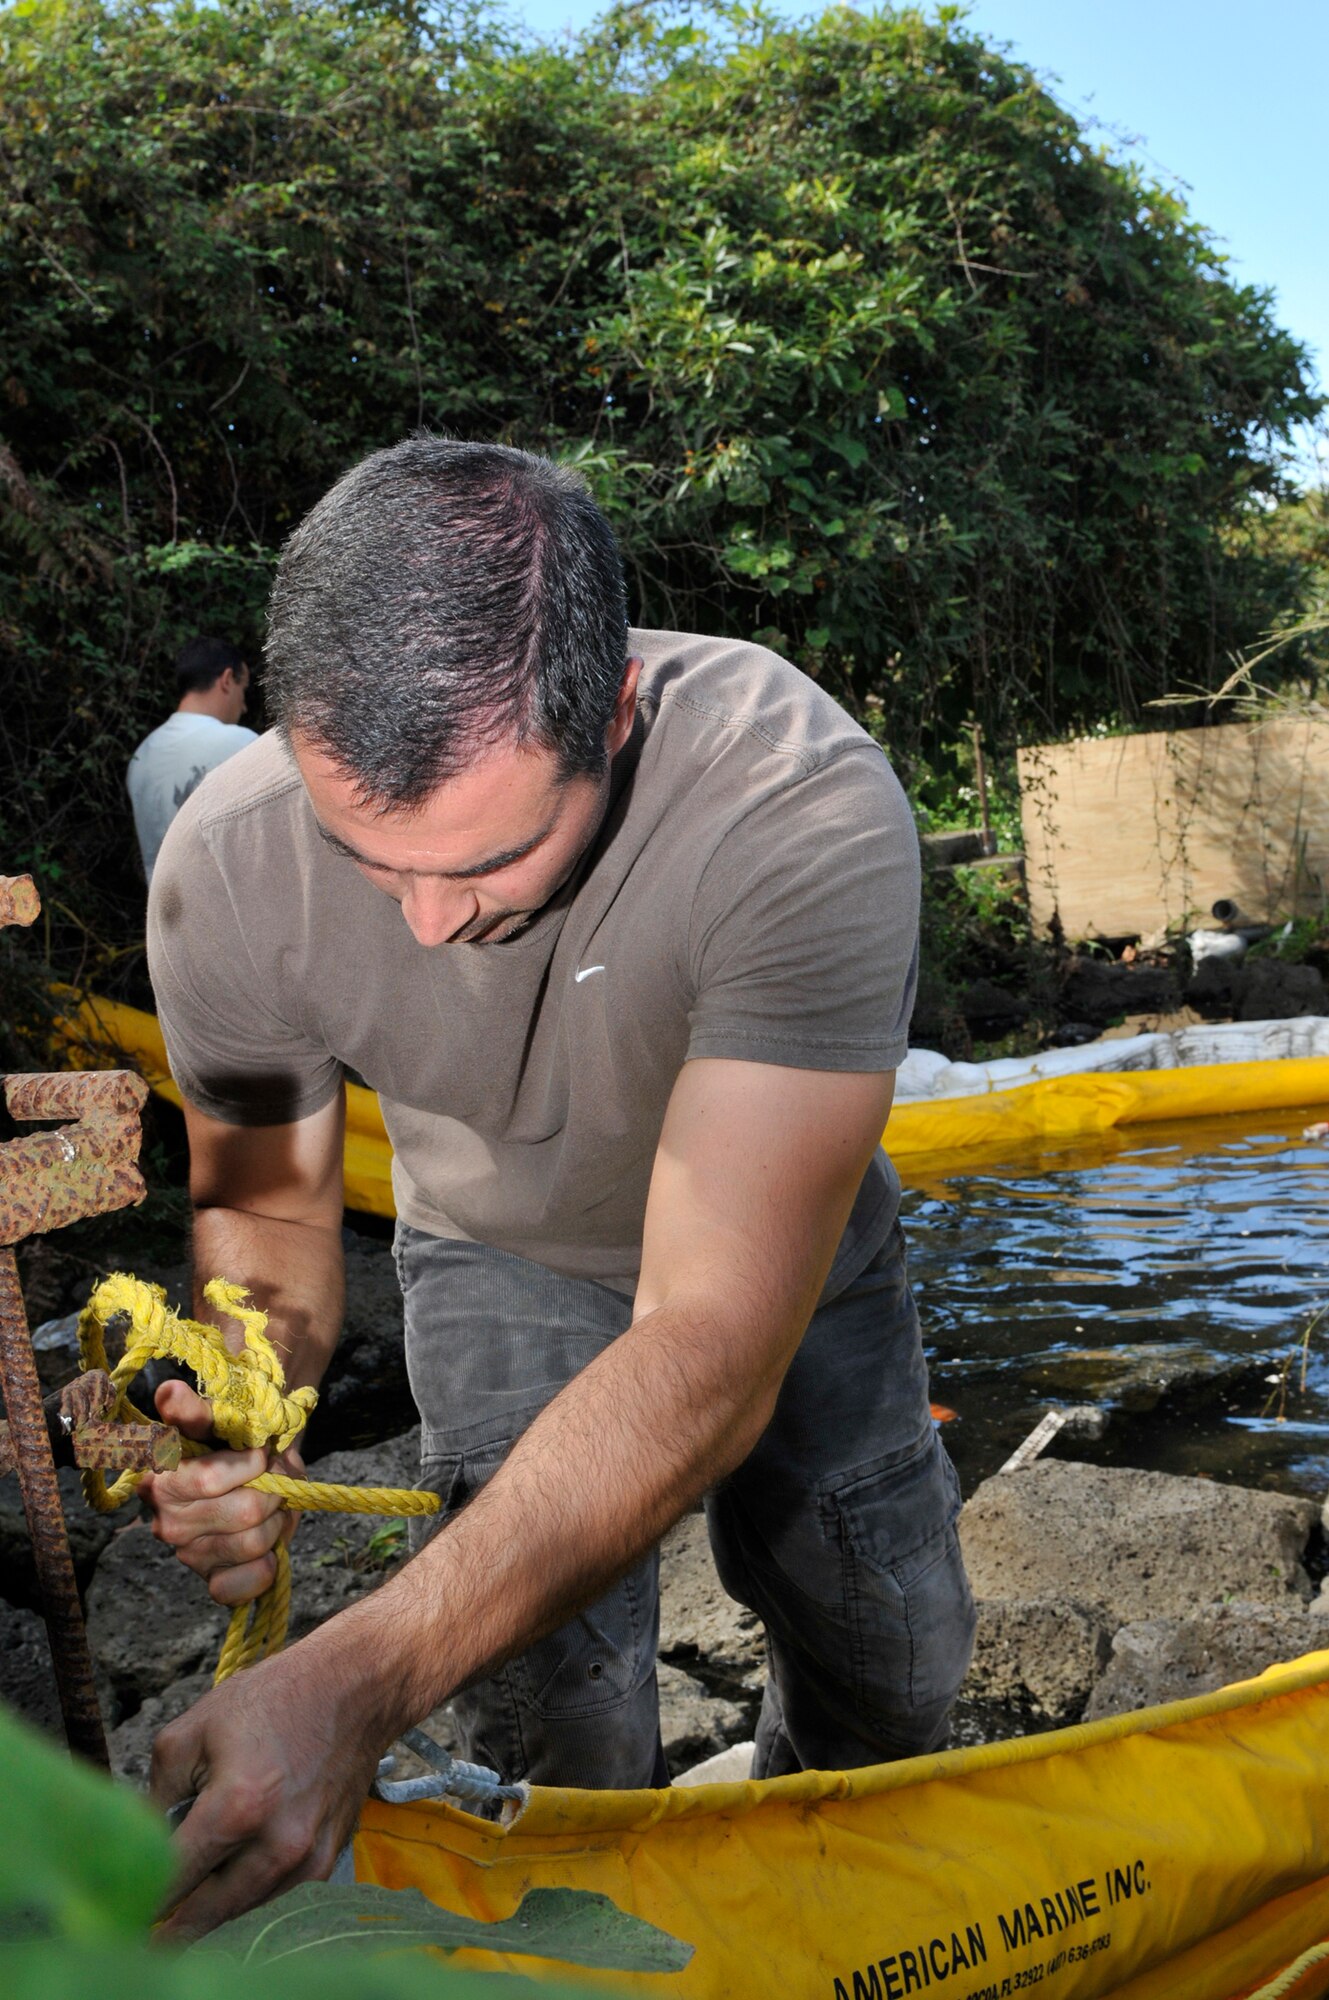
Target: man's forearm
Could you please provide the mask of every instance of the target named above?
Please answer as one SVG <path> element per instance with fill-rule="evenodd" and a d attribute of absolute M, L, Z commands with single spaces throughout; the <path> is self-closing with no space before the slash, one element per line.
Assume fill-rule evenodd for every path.
<path fill-rule="evenodd" d="M 282 1221 L 244 1210 L 209 1205 L 196 1212 L 193 1237 L 195 1312 L 201 1319 L 220 1324 L 216 1311 L 203 1297 L 203 1285 L 217 1275 L 247 1286 L 256 1305 L 269 1314 L 268 1333 L 282 1360 L 289 1389 L 319 1385 L 336 1344 L 343 1320 L 345 1285 L 340 1230 L 318 1224 Z"/>
<path fill-rule="evenodd" d="M 779 1352 L 758 1369 L 736 1357 L 721 1328 L 666 1305 L 639 1322 L 567 1385 L 524 1434 L 489 1484 L 396 1578 L 312 1636 L 340 1683 L 355 1682 L 370 1728 L 386 1742 L 465 1683 L 528 1646 L 598 1596 L 650 1548 L 705 1490 L 746 1456 L 769 1419 L 787 1355 Z"/>

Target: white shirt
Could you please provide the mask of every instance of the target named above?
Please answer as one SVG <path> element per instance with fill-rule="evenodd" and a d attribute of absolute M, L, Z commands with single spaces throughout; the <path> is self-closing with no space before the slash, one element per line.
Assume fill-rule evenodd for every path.
<path fill-rule="evenodd" d="M 142 741 L 130 761 L 126 778 L 146 877 L 149 883 L 163 838 L 176 813 L 210 771 L 257 739 L 256 732 L 240 724 L 230 724 L 203 713 L 177 711 Z"/>

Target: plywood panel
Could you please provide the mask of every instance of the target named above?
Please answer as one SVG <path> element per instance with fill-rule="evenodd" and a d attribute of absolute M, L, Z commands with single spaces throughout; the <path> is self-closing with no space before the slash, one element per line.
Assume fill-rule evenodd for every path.
<path fill-rule="evenodd" d="M 1213 901 L 1228 897 L 1256 922 L 1322 909 L 1329 875 L 1329 719 L 1289 718 L 1267 722 L 1037 746 L 1018 752 L 1029 895 L 1035 924 L 1046 930 L 1056 912 L 1067 937 L 1140 935 L 1209 918 Z"/>

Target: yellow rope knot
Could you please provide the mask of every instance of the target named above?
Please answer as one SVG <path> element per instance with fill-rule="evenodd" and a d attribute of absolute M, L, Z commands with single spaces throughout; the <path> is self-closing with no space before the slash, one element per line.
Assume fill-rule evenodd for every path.
<path fill-rule="evenodd" d="M 208 1302 L 243 1328 L 244 1348 L 233 1354 L 218 1328 L 180 1316 L 167 1306 L 164 1288 L 116 1272 L 96 1286 L 78 1324 L 82 1368 L 107 1370 L 119 1397 L 110 1415 L 114 1421 L 146 1423 L 152 1421 L 129 1401 L 126 1388 L 152 1359 L 173 1359 L 194 1371 L 200 1395 L 211 1404 L 213 1429 L 232 1448 L 284 1451 L 302 1431 L 318 1397 L 312 1387 L 286 1393 L 283 1365 L 266 1333 L 267 1314 L 250 1304 L 246 1288 L 217 1277 L 203 1288 Z M 268 1471 L 246 1483 L 277 1496 L 290 1511 L 336 1511 L 424 1516 L 439 1511 L 438 1495 L 413 1489 L 361 1488 L 307 1481 Z M 287 1630 L 290 1600 L 290 1558 L 284 1541 L 275 1550 L 277 1569 L 273 1584 L 257 1601 L 234 1610 L 214 1677 L 216 1681 L 281 1649 Z M 99 1512 L 110 1512 L 134 1496 L 144 1475 L 126 1471 L 109 1486 L 101 1471 L 83 1471 L 83 1488 L 88 1502 Z M 125 1354 L 113 1370 L 108 1369 L 105 1342 L 109 1321 L 127 1315 Z M 182 1439 L 185 1456 L 200 1457 L 208 1447 Z"/>

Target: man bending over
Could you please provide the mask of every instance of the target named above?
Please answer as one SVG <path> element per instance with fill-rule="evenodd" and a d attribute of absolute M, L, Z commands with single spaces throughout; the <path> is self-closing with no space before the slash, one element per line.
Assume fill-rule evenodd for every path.
<path fill-rule="evenodd" d="M 175 1922 L 199 1929 L 332 1865 L 389 1742 L 451 1696 L 467 1754 L 515 1780 L 625 1788 L 665 1782 L 655 1680 L 659 1538 L 701 1500 L 723 1584 L 765 1621 L 769 1664 L 754 1775 L 860 1765 L 936 1748 L 971 1648 L 973 1613 L 956 1541 L 957 1481 L 931 1425 L 918 1324 L 905 1280 L 895 1176 L 880 1148 L 915 981 L 918 863 L 911 816 L 881 751 L 824 692 L 775 655 L 737 641 L 628 629 L 620 559 L 606 521 L 570 474 L 522 452 L 422 438 L 374 455 L 340 480 L 291 537 L 273 590 L 265 692 L 278 729 L 226 764 L 172 826 L 154 878 L 149 924 L 153 979 L 190 1133 L 196 1271 L 249 1283 L 297 1385 L 318 1383 L 341 1328 L 343 1071 L 351 1067 L 378 1091 L 390 1139 L 409 1373 L 423 1428 L 423 1481 L 443 1496 L 442 1525 L 393 1579 L 279 1656 L 217 1688 L 158 1737 L 152 1789 L 162 1803 L 200 1795 L 180 1834 L 186 1894 Z M 245 1489 L 263 1454 L 218 1452 L 151 1483 L 157 1530 L 228 1606 L 268 1584 L 285 1519 L 272 1498 Z M 208 1412 L 185 1386 L 159 1391 L 160 1413 L 204 1436 Z"/>

